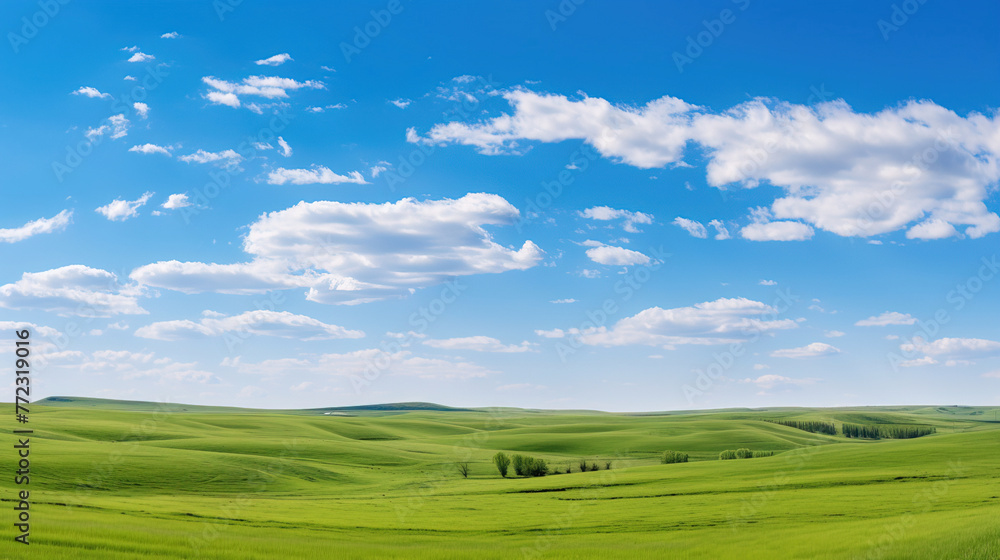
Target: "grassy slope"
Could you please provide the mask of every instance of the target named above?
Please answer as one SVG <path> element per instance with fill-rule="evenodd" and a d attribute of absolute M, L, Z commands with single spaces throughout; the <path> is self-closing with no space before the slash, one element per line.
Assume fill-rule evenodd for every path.
<path fill-rule="evenodd" d="M 393 411 L 390 415 L 350 417 L 222 409 L 163 412 L 131 403 L 132 410 L 111 410 L 91 401 L 87 406 L 33 406 L 33 522 L 31 558 L 440 558 L 581 557 L 672 558 L 1000 558 L 1000 432 L 990 409 L 944 407 L 742 410 L 661 415 L 625 415 L 531 411 Z M 915 440 L 866 442 L 809 433 L 765 422 L 762 418 L 797 418 L 840 422 L 877 421 L 934 425 L 939 433 Z M 614 464 L 614 470 L 524 479 L 500 479 L 488 460 L 497 449 L 543 456 L 562 471 L 580 457 Z M 737 461 L 714 461 L 719 451 L 743 446 L 779 452 L 772 458 Z M 689 452 L 693 463 L 660 466 L 656 458 L 665 448 Z M 473 461 L 470 479 L 460 479 L 452 464 L 463 457 Z M 6 537 L 0 546 L 0 558 L 26 558 Z M 13 453 L 0 456 L 1 472 L 13 472 Z M 12 477 L 3 476 L 3 496 L 11 496 Z"/>

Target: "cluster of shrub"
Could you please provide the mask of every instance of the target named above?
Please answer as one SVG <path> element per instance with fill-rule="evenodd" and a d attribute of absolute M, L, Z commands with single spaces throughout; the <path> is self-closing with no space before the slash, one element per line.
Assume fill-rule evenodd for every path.
<path fill-rule="evenodd" d="M 506 478 L 512 466 L 515 475 L 519 476 L 530 477 L 544 476 L 548 474 L 564 474 L 559 468 L 551 469 L 544 459 L 516 454 L 509 456 L 501 451 L 493 456 L 493 461 L 502 477 Z M 588 465 L 586 459 L 580 459 L 578 465 L 581 472 L 596 471 L 601 469 L 597 462 L 592 462 Z M 611 470 L 612 461 L 605 461 L 605 470 Z M 573 472 L 572 466 L 567 465 L 565 473 Z"/>
<path fill-rule="evenodd" d="M 511 466 L 517 476 L 527 476 L 531 477 L 544 476 L 549 473 L 549 467 L 544 459 L 537 458 L 516 454 L 508 457 L 504 452 L 499 452 L 493 456 L 493 461 L 502 477 L 506 477 Z"/>
<path fill-rule="evenodd" d="M 936 428 L 927 426 L 903 425 L 867 425 L 843 423 L 842 428 L 844 436 L 850 438 L 877 439 L 907 439 L 920 437 L 934 433 L 936 433 Z"/>
<path fill-rule="evenodd" d="M 773 456 L 774 452 L 772 451 L 756 451 L 746 448 L 740 448 L 736 450 L 725 450 L 719 453 L 719 460 L 741 459 L 767 457 Z"/>
<path fill-rule="evenodd" d="M 768 422 L 786 426 L 813 433 L 821 433 L 831 435 L 837 435 L 837 430 L 835 424 L 831 422 L 813 421 L 778 420 L 764 420 Z"/>
<path fill-rule="evenodd" d="M 688 454 L 686 453 L 675 451 L 668 451 L 670 450 L 664 452 L 661 458 L 661 462 L 664 464 L 683 463 L 688 462 Z"/>

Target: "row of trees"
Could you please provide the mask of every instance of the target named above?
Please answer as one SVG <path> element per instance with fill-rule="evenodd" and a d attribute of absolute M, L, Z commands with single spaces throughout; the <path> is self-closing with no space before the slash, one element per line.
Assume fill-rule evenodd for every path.
<path fill-rule="evenodd" d="M 936 433 L 936 428 L 927 426 L 903 425 L 868 425 L 843 423 L 842 429 L 844 436 L 850 438 L 875 439 L 907 439 L 920 437 L 934 433 Z"/>
<path fill-rule="evenodd" d="M 831 435 L 837 435 L 837 430 L 835 424 L 831 422 L 815 421 L 778 420 L 768 419 L 764 421 L 794 428 L 813 433 L 821 433 Z"/>
<path fill-rule="evenodd" d="M 773 456 L 774 452 L 772 451 L 756 451 L 746 448 L 740 448 L 736 450 L 725 450 L 719 453 L 719 459 L 721 460 L 742 459 L 767 457 Z"/>

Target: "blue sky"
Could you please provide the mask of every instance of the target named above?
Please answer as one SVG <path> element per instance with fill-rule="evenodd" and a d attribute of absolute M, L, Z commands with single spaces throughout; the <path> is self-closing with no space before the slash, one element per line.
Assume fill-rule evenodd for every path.
<path fill-rule="evenodd" d="M 13 329 L 31 325 L 39 357 L 33 397 L 72 395 L 244 406 L 293 408 L 420 400 L 454 405 L 651 410 L 781 405 L 994 404 L 1000 401 L 1000 333 L 996 329 L 1000 126 L 996 115 L 1000 54 L 993 29 L 1000 7 L 990 3 L 856 2 L 808 5 L 741 0 L 692 3 L 514 2 L 430 6 L 407 2 L 299 2 L 279 7 L 251 2 L 60 3 L 5 2 L 4 84 L 0 96 L 5 201 L 0 212 L 0 318 L 10 354 Z"/>

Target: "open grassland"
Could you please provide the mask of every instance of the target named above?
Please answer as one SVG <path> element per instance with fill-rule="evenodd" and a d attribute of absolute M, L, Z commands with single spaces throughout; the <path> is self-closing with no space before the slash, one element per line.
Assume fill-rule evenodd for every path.
<path fill-rule="evenodd" d="M 968 407 L 913 407 L 740 410 L 631 415 L 508 409 L 444 410 L 414 406 L 303 411 L 264 411 L 71 399 L 32 406 L 31 548 L 13 543 L 14 454 L 10 448 L 0 456 L 6 528 L 0 558 L 64 559 L 289 558 L 645 558 L 1000 559 L 1000 429 L 992 409 Z M 804 431 L 770 422 L 775 419 L 935 427 L 937 433 L 907 440 L 861 440 Z M 532 455 L 569 474 L 502 479 L 489 459 L 498 451 Z M 720 450 L 743 448 L 776 452 L 773 457 L 719 461 Z M 689 463 L 662 465 L 659 459 L 664 449 L 689 453 Z M 580 458 L 600 464 L 601 471 L 580 473 L 576 465 Z M 470 476 L 462 479 L 454 463 L 469 460 Z"/>

